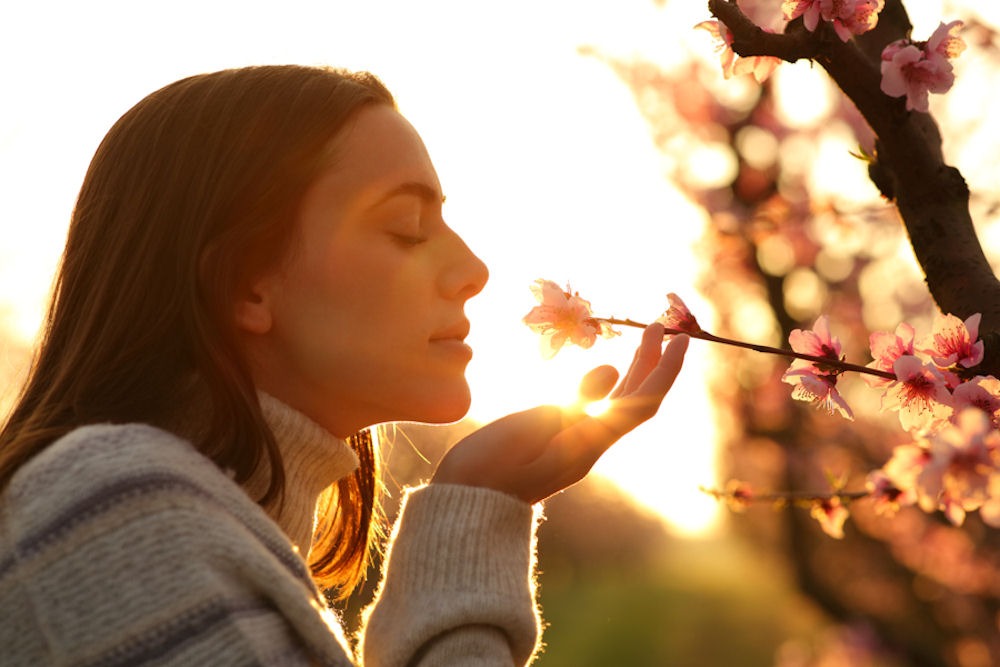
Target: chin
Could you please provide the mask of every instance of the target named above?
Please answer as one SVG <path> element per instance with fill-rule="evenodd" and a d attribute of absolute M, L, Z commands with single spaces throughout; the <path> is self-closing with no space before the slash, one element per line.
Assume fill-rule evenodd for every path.
<path fill-rule="evenodd" d="M 463 391 L 455 392 L 444 395 L 434 392 L 422 398 L 422 402 L 426 402 L 429 397 L 432 401 L 424 404 L 420 409 L 416 411 L 420 415 L 411 420 L 432 424 L 445 424 L 458 421 L 465 417 L 471 405 L 471 394 L 466 386 Z"/>

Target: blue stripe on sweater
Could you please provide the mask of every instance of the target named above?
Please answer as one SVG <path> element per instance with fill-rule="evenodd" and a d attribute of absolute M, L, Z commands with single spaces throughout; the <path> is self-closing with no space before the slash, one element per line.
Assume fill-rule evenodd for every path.
<path fill-rule="evenodd" d="M 47 546 L 65 536 L 73 530 L 130 498 L 163 492 L 182 492 L 211 503 L 231 516 L 250 531 L 286 568 L 290 573 L 312 589 L 313 583 L 310 574 L 301 559 L 294 555 L 287 546 L 269 539 L 235 516 L 217 497 L 183 476 L 171 473 L 148 473 L 127 478 L 107 485 L 69 506 L 40 529 L 20 540 L 14 547 L 14 553 L 0 562 L 0 581 L 13 568 L 18 560 L 32 557 Z"/>
<path fill-rule="evenodd" d="M 123 667 L 143 664 L 164 659 L 196 642 L 204 636 L 219 632 L 219 627 L 228 621 L 274 612 L 271 608 L 250 602 L 240 603 L 220 599 L 210 601 L 192 608 L 172 619 L 167 623 L 129 640 L 127 644 L 119 646 L 92 661 L 82 663 L 79 667 Z"/>

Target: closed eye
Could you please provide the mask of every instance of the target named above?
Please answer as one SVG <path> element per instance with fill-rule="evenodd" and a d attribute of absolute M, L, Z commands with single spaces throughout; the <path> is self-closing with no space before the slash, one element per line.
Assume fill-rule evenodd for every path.
<path fill-rule="evenodd" d="M 390 235 L 401 245 L 405 247 L 413 247 L 421 244 L 427 241 L 429 237 L 394 233 Z"/>

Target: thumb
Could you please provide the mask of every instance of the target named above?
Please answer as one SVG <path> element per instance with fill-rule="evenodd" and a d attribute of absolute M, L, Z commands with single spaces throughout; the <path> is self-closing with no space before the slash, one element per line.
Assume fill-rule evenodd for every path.
<path fill-rule="evenodd" d="M 606 397 L 610 391 L 614 388 L 619 376 L 618 371 L 613 367 L 609 365 L 604 365 L 593 369 L 586 374 L 581 381 L 579 388 L 579 398 L 581 402 L 590 402 L 600 400 Z"/>

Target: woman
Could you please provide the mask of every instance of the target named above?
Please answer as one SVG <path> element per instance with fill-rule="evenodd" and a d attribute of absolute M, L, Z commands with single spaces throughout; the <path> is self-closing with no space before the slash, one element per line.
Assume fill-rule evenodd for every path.
<path fill-rule="evenodd" d="M 687 338 L 675 338 L 661 354 L 662 327 L 649 328 L 608 412 L 599 419 L 548 406 L 510 415 L 473 433 L 445 455 L 429 484 L 409 491 L 390 541 L 382 581 L 356 644 L 344 638 L 320 591 L 348 594 L 360 577 L 378 532 L 377 470 L 371 427 L 389 421 L 450 422 L 469 409 L 465 305 L 487 282 L 487 269 L 441 218 L 442 188 L 421 140 L 375 77 L 321 68 L 275 66 L 230 70 L 183 79 L 148 96 L 116 123 L 95 154 L 77 202 L 43 339 L 27 384 L 0 436 L 0 648 L 6 664 L 113 665 L 139 664 L 516 665 L 530 662 L 540 642 L 532 579 L 535 503 L 579 480 L 614 440 L 654 414 L 681 365 Z M 586 398 L 602 398 L 618 381 L 614 368 L 600 367 L 586 376 L 580 390 Z"/>

